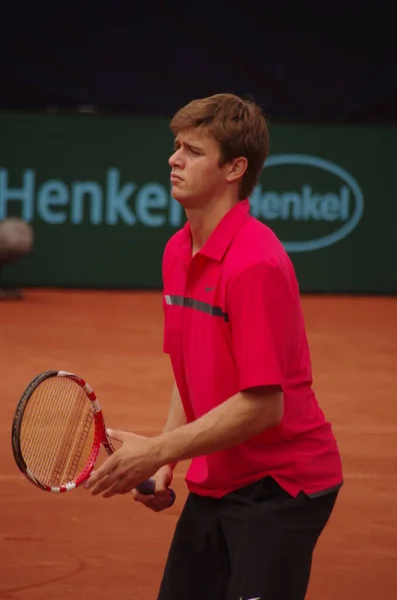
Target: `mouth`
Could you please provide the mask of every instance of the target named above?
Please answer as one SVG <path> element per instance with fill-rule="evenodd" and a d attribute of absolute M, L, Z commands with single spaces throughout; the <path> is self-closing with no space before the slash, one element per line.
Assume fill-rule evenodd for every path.
<path fill-rule="evenodd" d="M 173 173 L 171 173 L 170 178 L 172 182 L 174 182 L 183 181 L 183 179 L 177 175 Z"/>

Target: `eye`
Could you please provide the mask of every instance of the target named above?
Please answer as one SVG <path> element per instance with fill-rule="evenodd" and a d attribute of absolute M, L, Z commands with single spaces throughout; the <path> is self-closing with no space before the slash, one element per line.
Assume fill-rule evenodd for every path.
<path fill-rule="evenodd" d="M 190 153 L 194 156 L 200 156 L 201 154 L 201 152 L 195 149 L 191 148 L 190 149 Z"/>

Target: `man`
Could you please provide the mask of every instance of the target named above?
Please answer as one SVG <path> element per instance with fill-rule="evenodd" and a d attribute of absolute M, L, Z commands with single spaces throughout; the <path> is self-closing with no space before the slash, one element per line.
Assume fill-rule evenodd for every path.
<path fill-rule="evenodd" d="M 22 299 L 23 297 L 21 290 L 13 286 L 7 285 L 2 284 L 2 271 L 5 266 L 13 264 L 23 257 L 31 252 L 33 247 L 34 239 L 33 229 L 31 225 L 20 219 L 10 217 L 0 222 L 0 300 L 9 300 Z"/>
<path fill-rule="evenodd" d="M 170 159 L 172 195 L 186 210 L 187 224 L 167 242 L 163 262 L 165 328 L 163 349 L 169 354 L 176 380 L 164 433 L 150 439 L 123 432 L 110 433 L 124 444 L 90 479 L 91 492 L 108 497 L 133 491 L 135 498 L 157 512 L 167 506 L 173 468 L 181 460 L 192 459 L 186 478 L 189 494 L 176 528 L 158 598 L 162 600 L 303 600 L 308 586 L 313 551 L 333 509 L 343 477 L 337 443 L 312 390 L 311 364 L 295 271 L 281 243 L 269 228 L 250 216 L 247 197 L 252 193 L 266 158 L 268 146 L 267 124 L 259 106 L 227 93 L 191 102 L 175 115 L 170 126 L 175 136 L 175 150 Z M 148 498 L 137 493 L 136 486 L 151 475 L 156 479 L 156 493 Z"/>

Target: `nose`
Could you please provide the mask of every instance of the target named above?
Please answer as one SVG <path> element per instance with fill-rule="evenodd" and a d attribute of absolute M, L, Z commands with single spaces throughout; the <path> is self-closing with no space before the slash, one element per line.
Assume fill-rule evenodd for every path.
<path fill-rule="evenodd" d="M 169 161 L 169 165 L 173 168 L 177 166 L 181 167 L 181 156 L 180 149 L 177 149 L 170 157 L 168 163 Z"/>

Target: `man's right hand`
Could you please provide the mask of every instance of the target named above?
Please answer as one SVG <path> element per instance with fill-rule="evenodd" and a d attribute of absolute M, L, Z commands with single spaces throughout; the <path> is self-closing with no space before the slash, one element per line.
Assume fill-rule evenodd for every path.
<path fill-rule="evenodd" d="M 161 467 L 153 477 L 155 481 L 155 493 L 152 495 L 146 495 L 141 493 L 135 489 L 132 492 L 134 499 L 155 512 L 159 512 L 168 508 L 171 494 L 168 488 L 170 487 L 173 477 L 173 470 L 167 465 L 162 467 Z"/>

